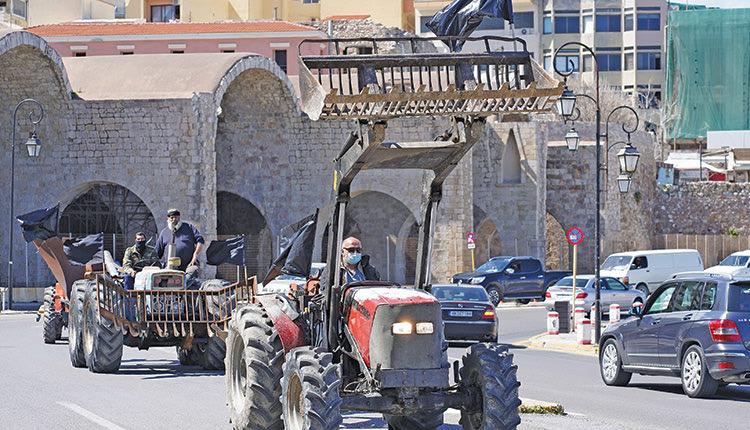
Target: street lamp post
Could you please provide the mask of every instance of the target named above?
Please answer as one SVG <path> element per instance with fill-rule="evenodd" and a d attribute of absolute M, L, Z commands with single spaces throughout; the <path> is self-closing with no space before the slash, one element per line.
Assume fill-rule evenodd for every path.
<path fill-rule="evenodd" d="M 585 97 L 595 102 L 596 112 L 595 120 L 596 124 L 596 209 L 594 239 L 595 243 L 595 311 L 597 323 L 594 328 L 595 342 L 599 342 L 601 331 L 601 296 L 600 273 L 601 245 L 600 230 L 601 194 L 601 172 L 602 168 L 601 155 L 601 117 L 599 75 L 599 65 L 595 54 L 589 46 L 576 41 L 572 41 L 563 44 L 555 52 L 553 59 L 553 66 L 556 72 L 566 80 L 575 71 L 574 62 L 570 62 L 570 67 L 566 63 L 566 71 L 560 71 L 556 60 L 560 52 L 566 47 L 572 45 L 577 45 L 589 52 L 594 60 L 595 83 L 596 93 L 594 97 L 584 94 L 575 94 L 566 86 L 557 104 L 558 111 L 567 122 L 575 112 L 581 113 L 574 108 L 577 97 Z M 625 163 L 626 153 L 618 154 L 622 167 L 624 163 L 629 170 L 621 171 L 631 173 L 635 170 L 638 157 L 631 152 L 627 152 L 629 162 Z M 566 136 L 566 141 L 569 149 L 574 150 L 573 142 L 577 148 L 578 135 L 574 128 Z M 628 108 L 635 114 L 634 110 L 626 106 L 620 106 L 612 111 L 607 119 L 607 132 L 605 136 L 608 140 L 608 125 L 612 112 L 621 108 Z M 629 187 L 630 176 L 627 176 L 627 183 Z M 628 145 L 636 154 L 637 150 Z"/>
<path fill-rule="evenodd" d="M 13 252 L 14 198 L 14 160 L 17 118 L 17 114 L 22 105 L 29 103 L 35 104 L 39 109 L 39 115 L 37 119 L 34 119 L 34 108 L 33 104 L 28 112 L 29 120 L 32 126 L 32 131 L 26 145 L 29 156 L 34 157 L 38 157 L 41 147 L 41 143 L 36 135 L 36 125 L 40 123 L 44 116 L 44 110 L 41 104 L 37 101 L 33 99 L 25 99 L 18 103 L 14 110 L 13 116 L 12 129 L 11 162 L 10 179 L 10 208 L 8 232 L 9 241 L 8 280 L 8 300 L 9 308 L 12 309 L 13 303 L 13 276 L 12 272 L 13 266 Z"/>

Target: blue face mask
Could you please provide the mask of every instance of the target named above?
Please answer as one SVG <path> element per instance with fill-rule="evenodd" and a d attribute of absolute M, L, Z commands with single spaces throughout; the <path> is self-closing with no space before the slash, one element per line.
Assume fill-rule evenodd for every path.
<path fill-rule="evenodd" d="M 346 262 L 353 265 L 357 264 L 361 261 L 361 257 L 362 257 L 360 253 L 348 253 L 346 256 Z"/>

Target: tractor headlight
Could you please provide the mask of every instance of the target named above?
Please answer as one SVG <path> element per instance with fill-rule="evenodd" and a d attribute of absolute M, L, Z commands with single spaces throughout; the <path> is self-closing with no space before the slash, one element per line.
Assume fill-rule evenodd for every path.
<path fill-rule="evenodd" d="M 392 334 L 397 335 L 407 335 L 412 334 L 412 324 L 409 322 L 401 322 L 399 323 L 394 323 L 392 326 Z"/>
<path fill-rule="evenodd" d="M 475 277 L 471 278 L 470 283 L 473 284 L 480 284 L 484 281 L 485 277 L 483 276 L 479 276 L 481 277 Z"/>
<path fill-rule="evenodd" d="M 419 334 L 432 334 L 434 330 L 433 329 L 433 323 L 431 322 L 421 322 L 416 324 L 416 333 Z"/>

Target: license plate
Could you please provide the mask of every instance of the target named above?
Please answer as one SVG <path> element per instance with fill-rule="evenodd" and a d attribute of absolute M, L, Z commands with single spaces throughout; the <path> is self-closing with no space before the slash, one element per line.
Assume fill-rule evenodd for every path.
<path fill-rule="evenodd" d="M 449 316 L 456 317 L 471 317 L 473 314 L 473 312 L 471 311 L 449 311 Z"/>

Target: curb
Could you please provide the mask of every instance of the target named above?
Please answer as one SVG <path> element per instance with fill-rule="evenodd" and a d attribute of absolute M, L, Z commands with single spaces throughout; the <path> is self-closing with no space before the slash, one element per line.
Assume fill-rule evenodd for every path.
<path fill-rule="evenodd" d="M 592 356 L 598 356 L 598 346 L 593 344 L 589 345 L 580 345 L 576 340 L 560 338 L 559 335 L 548 335 L 546 332 L 532 337 L 526 342 L 529 348 L 553 350 L 563 352 L 574 353 Z"/>

